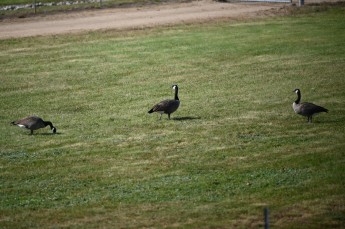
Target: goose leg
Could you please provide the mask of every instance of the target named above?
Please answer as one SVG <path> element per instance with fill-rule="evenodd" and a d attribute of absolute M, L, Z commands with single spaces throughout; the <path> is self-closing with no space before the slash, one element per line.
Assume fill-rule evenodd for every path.
<path fill-rule="evenodd" d="M 311 123 L 312 121 L 312 116 L 307 116 L 308 120 L 308 123 Z"/>
<path fill-rule="evenodd" d="M 31 135 L 33 135 L 33 130 L 29 130 L 31 131 Z"/>

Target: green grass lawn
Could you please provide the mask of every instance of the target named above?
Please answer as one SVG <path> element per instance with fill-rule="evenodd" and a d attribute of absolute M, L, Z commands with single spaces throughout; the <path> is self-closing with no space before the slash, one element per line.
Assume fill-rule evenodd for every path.
<path fill-rule="evenodd" d="M 345 160 L 345 23 L 344 6 L 297 15 L 241 22 L 226 21 L 127 31 L 108 31 L 79 34 L 4 40 L 0 40 L 0 147 L 0 228 L 263 228 L 263 208 L 270 207 L 271 228 L 342 228 L 345 224 L 344 164 Z M 297 97 L 292 91 L 296 88 L 301 88 L 303 101 L 313 102 L 329 109 L 329 113 L 316 116 L 313 124 L 306 124 L 306 118 L 293 114 L 292 103 Z M 166 115 L 159 121 L 159 114 L 147 114 L 148 109 L 161 100 L 174 97 L 170 85 L 179 84 L 181 105 L 169 121 Z M 30 131 L 9 125 L 11 121 L 34 114 L 53 122 L 59 132 L 52 136 L 49 126 L 30 135 Z"/>

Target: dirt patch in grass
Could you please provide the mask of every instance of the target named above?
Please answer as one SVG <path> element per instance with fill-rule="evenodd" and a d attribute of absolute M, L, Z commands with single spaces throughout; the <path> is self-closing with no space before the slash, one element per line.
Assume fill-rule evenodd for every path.
<path fill-rule="evenodd" d="M 33 36 L 62 34 L 107 29 L 130 29 L 187 23 L 208 21 L 223 18 L 236 18 L 251 17 L 259 15 L 265 15 L 264 11 L 271 10 L 265 14 L 277 13 L 272 9 L 279 9 L 285 5 L 279 4 L 226 3 L 207 0 L 195 1 L 184 3 L 167 3 L 147 6 L 93 10 L 80 11 L 80 12 L 63 13 L 48 15 L 39 15 L 35 17 L 4 19 L 0 25 L 0 39 L 27 37 Z"/>

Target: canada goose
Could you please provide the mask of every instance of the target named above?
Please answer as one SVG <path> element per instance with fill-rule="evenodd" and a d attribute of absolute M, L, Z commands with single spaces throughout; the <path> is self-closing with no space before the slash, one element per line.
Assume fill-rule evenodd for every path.
<path fill-rule="evenodd" d="M 34 116 L 29 116 L 22 119 L 15 121 L 11 122 L 11 124 L 19 126 L 19 127 L 28 129 L 32 132 L 30 133 L 33 134 L 33 131 L 38 129 L 46 127 L 48 124 L 55 135 L 56 131 L 56 129 L 52 124 L 50 121 L 43 121 L 40 117 Z"/>
<path fill-rule="evenodd" d="M 160 116 L 160 120 L 161 118 L 163 113 L 168 114 L 168 118 L 170 119 L 170 114 L 171 114 L 177 110 L 180 104 L 180 102 L 178 96 L 178 87 L 177 85 L 173 85 L 172 87 L 175 91 L 175 95 L 174 99 L 170 99 L 164 100 L 153 106 L 153 108 L 147 112 L 150 113 L 157 112 L 161 114 Z"/>
<path fill-rule="evenodd" d="M 300 89 L 294 89 L 296 90 L 292 91 L 296 93 L 298 97 L 296 101 L 293 104 L 293 110 L 296 111 L 294 112 L 303 116 L 307 116 L 308 119 L 307 119 L 311 124 L 312 120 L 312 116 L 315 114 L 322 112 L 328 112 L 328 110 L 327 109 L 320 106 L 316 105 L 312 103 L 306 102 L 300 103 L 301 97 L 301 93 Z"/>

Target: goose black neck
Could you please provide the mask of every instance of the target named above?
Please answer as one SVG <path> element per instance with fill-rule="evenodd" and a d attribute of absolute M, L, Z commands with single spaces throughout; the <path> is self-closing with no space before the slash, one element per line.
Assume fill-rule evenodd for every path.
<path fill-rule="evenodd" d="M 301 95 L 300 91 L 297 91 L 297 96 L 298 96 L 296 101 L 294 102 L 297 104 L 299 104 L 301 99 Z"/>
<path fill-rule="evenodd" d="M 179 100 L 178 95 L 178 87 L 176 87 L 175 90 L 175 100 Z"/>
<path fill-rule="evenodd" d="M 45 126 L 49 125 L 52 130 L 54 127 L 50 121 L 46 121 L 44 122 Z"/>

